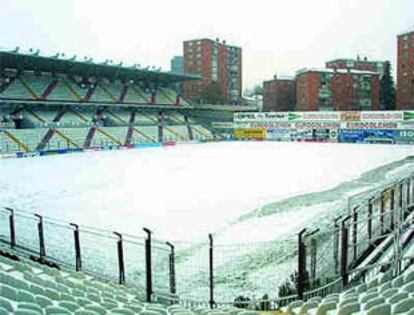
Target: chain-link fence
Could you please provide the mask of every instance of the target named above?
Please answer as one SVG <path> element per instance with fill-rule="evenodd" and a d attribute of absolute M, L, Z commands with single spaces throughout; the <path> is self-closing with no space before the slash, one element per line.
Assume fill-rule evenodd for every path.
<path fill-rule="evenodd" d="M 255 305 L 266 301 L 274 307 L 283 305 L 294 299 L 337 292 L 345 286 L 364 281 L 379 270 L 392 270 L 396 275 L 414 261 L 414 249 L 410 245 L 413 238 L 414 180 L 409 176 L 399 181 L 352 197 L 342 215 L 334 219 L 330 227 L 312 230 L 303 229 L 298 236 L 298 240 L 289 238 L 260 243 L 224 244 L 212 235 L 203 242 L 180 241 L 170 242 L 157 239 L 150 230 L 144 229 L 141 235 L 130 235 L 57 221 L 50 218 L 22 211 L 5 208 L 0 211 L 0 241 L 42 263 L 48 263 L 112 280 L 135 287 L 147 300 L 165 301 L 171 303 L 176 301 L 191 305 L 218 305 L 233 304 L 241 307 Z"/>

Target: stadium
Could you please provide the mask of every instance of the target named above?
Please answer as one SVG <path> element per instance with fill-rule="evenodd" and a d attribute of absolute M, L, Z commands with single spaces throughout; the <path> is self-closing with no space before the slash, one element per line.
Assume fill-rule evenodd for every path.
<path fill-rule="evenodd" d="M 193 75 L 103 63 L 62 56 L 44 56 L 37 51 L 21 52 L 17 50 L 0 52 L 0 190 L 1 194 L 0 239 L 0 314 L 58 314 L 101 315 L 109 314 L 176 315 L 251 315 L 267 311 L 289 314 L 413 314 L 414 304 L 414 213 L 414 184 L 412 148 L 414 137 L 411 111 L 377 112 L 301 112 L 259 113 L 249 106 L 195 106 L 182 95 L 177 87 L 180 83 L 200 79 Z M 280 164 L 269 169 L 276 159 Z"/>

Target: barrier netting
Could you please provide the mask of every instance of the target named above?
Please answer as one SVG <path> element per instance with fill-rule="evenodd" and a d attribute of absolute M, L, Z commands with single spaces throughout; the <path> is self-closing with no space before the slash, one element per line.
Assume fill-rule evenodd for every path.
<path fill-rule="evenodd" d="M 396 275 L 414 261 L 414 251 L 409 244 L 414 237 L 413 221 L 414 199 L 414 179 L 409 176 L 396 182 L 354 195 L 348 201 L 348 207 L 333 220 L 330 226 L 312 230 L 303 229 L 296 238 L 291 236 L 267 242 L 236 244 L 223 244 L 212 235 L 202 242 L 158 240 L 151 231 L 144 229 L 141 235 L 131 235 L 70 224 L 39 215 L 15 209 L 5 208 L 0 211 L 0 239 L 4 248 L 10 247 L 43 263 L 51 262 L 55 265 L 101 277 L 134 287 L 148 300 L 178 301 L 192 305 L 219 305 L 230 304 L 241 306 L 268 301 L 273 307 L 283 305 L 293 299 L 331 293 L 365 280 L 377 271 L 393 270 Z"/>

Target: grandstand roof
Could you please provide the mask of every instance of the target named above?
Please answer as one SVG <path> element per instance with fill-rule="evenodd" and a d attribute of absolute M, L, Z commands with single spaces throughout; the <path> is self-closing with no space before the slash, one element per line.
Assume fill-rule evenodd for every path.
<path fill-rule="evenodd" d="M 190 80 L 197 80 L 201 78 L 198 75 L 169 72 L 165 72 L 140 68 L 136 66 L 123 66 L 122 63 L 115 65 L 107 61 L 103 63 L 96 63 L 91 59 L 86 59 L 83 61 L 76 60 L 76 56 L 68 59 L 63 58 L 58 54 L 54 56 L 41 56 L 38 51 L 32 52 L 27 54 L 19 52 L 19 48 L 12 51 L 0 51 L 0 71 L 6 69 L 12 69 L 45 72 L 64 73 L 88 77 L 90 76 L 103 77 L 110 79 L 119 79 L 139 81 L 145 80 L 160 83 L 172 83 Z"/>

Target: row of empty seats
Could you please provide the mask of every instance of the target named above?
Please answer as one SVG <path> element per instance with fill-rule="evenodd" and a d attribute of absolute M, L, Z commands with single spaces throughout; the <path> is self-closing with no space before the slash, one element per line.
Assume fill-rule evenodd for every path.
<path fill-rule="evenodd" d="M 10 78 L 11 82 L 8 85 L 0 94 L 0 98 L 7 99 L 44 99 L 54 101 L 76 101 L 132 103 L 146 104 L 151 101 L 151 93 L 136 84 L 132 85 L 129 84 L 125 91 L 125 85 L 119 81 L 111 82 L 102 80 L 92 85 L 82 85 L 82 83 L 76 82 L 71 79 L 62 77 L 55 77 L 46 74 L 37 76 L 32 73 L 25 73 L 16 78 Z M 164 87 L 160 87 L 155 95 L 155 104 L 166 105 L 176 105 L 177 92 L 170 88 Z M 183 100 L 181 105 L 188 105 L 187 101 Z"/>
<path fill-rule="evenodd" d="M 129 126 L 131 120 L 132 110 L 121 110 L 107 109 L 100 114 L 102 120 L 97 120 L 97 115 L 95 111 L 89 110 L 90 111 L 84 110 L 83 111 L 71 109 L 63 110 L 45 110 L 26 109 L 19 111 L 22 119 L 22 125 L 26 128 L 32 128 L 37 127 L 41 128 L 60 127 L 78 127 L 91 126 L 94 124 L 100 123 L 106 126 Z M 158 113 L 141 111 L 136 111 L 133 118 L 133 125 L 138 126 L 155 125 L 159 124 L 159 120 Z M 182 114 L 178 113 L 170 113 L 166 112 L 164 115 L 164 125 L 185 125 L 186 122 Z M 193 121 L 189 121 L 192 125 L 197 125 L 197 123 Z M 13 122 L 10 126 L 14 126 Z M 196 127 L 201 129 L 203 127 Z"/>
<path fill-rule="evenodd" d="M 169 302 L 165 304 L 144 302 L 142 290 L 132 286 L 120 285 L 110 281 L 89 276 L 81 272 L 75 272 L 67 270 L 59 270 L 48 267 L 21 256 L 14 256 L 12 251 L 10 257 L 0 256 L 0 315 L 12 314 L 21 315 L 69 315 L 73 314 L 80 315 L 108 315 L 112 314 L 123 315 L 132 315 L 136 314 L 145 315 L 259 315 L 254 311 L 248 311 L 231 307 L 224 307 L 211 310 L 207 307 L 201 307 L 185 308 L 177 304 L 173 305 Z M 4 255 L 5 249 L 1 248 Z"/>
<path fill-rule="evenodd" d="M 401 275 L 393 279 L 391 272 L 382 273 L 366 283 L 351 288 L 340 294 L 331 294 L 323 299 L 316 297 L 312 298 L 305 302 L 301 301 L 291 302 L 285 310 L 285 314 L 297 315 L 301 314 L 306 315 L 350 315 L 354 314 L 381 315 L 414 315 L 414 268 L 410 268 Z"/>

